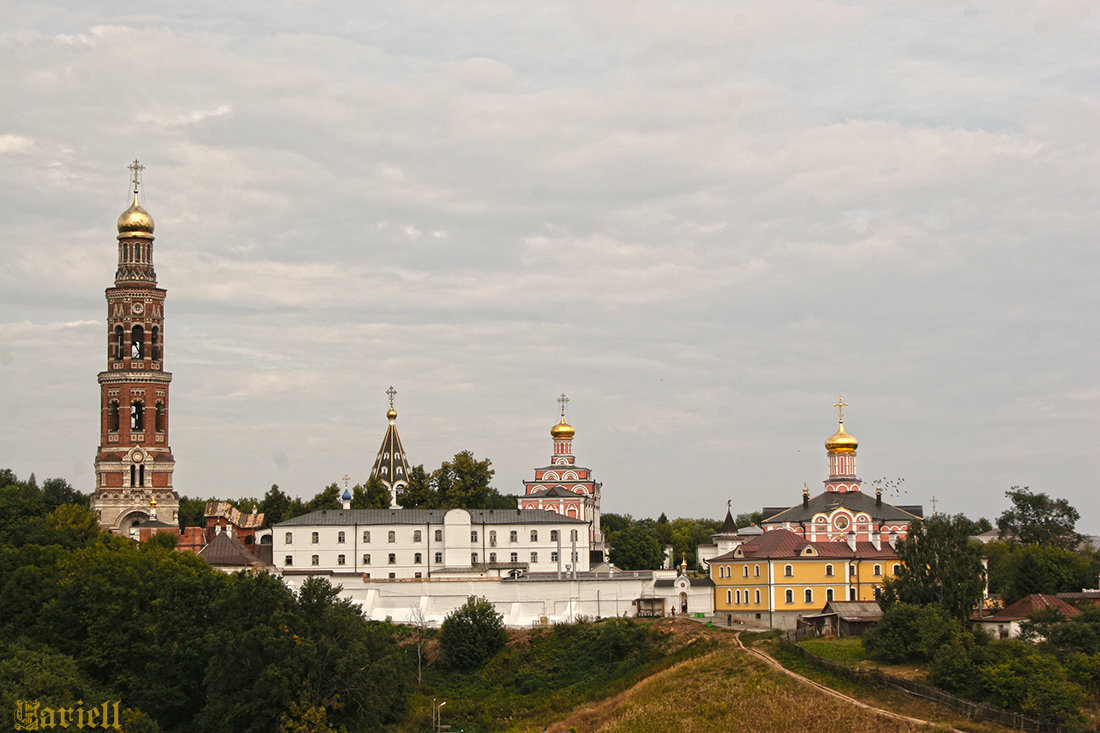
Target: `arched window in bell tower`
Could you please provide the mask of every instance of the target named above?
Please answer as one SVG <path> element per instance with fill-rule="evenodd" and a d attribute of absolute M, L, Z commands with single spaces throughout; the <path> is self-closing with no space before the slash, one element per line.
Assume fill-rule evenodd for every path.
<path fill-rule="evenodd" d="M 124 331 L 121 325 L 115 327 L 115 350 L 114 348 L 115 358 L 120 360 L 124 358 Z"/>
<path fill-rule="evenodd" d="M 144 335 L 144 328 L 140 325 L 134 325 L 132 329 L 131 338 L 131 359 L 143 359 Z"/>
<path fill-rule="evenodd" d="M 119 404 L 117 400 L 114 400 L 109 403 L 108 410 L 108 430 L 111 432 L 118 432 L 120 419 L 119 408 Z"/>
<path fill-rule="evenodd" d="M 135 400 L 131 405 L 131 430 L 138 431 L 144 430 L 144 407 L 142 402 Z"/>
<path fill-rule="evenodd" d="M 163 402 L 158 401 L 156 404 L 155 419 L 155 430 L 159 433 L 163 433 L 165 429 L 165 415 L 166 411 Z"/>
<path fill-rule="evenodd" d="M 151 356 L 152 360 L 160 360 L 160 341 L 159 343 L 160 332 L 159 327 L 153 326 L 151 330 L 151 338 L 150 342 Z"/>

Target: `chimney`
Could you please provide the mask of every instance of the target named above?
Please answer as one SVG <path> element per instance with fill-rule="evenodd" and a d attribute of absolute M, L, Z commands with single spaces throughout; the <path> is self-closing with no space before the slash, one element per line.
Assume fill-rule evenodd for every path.
<path fill-rule="evenodd" d="M 810 497 L 808 487 L 804 486 L 802 494 L 802 498 L 803 506 L 808 506 L 809 501 Z"/>
<path fill-rule="evenodd" d="M 876 551 L 881 550 L 881 532 L 875 531 L 871 533 L 871 540 L 872 544 Z"/>
<path fill-rule="evenodd" d="M 854 531 L 850 531 L 847 535 L 847 543 L 850 548 L 853 552 L 856 550 L 856 535 Z"/>
<path fill-rule="evenodd" d="M 891 531 L 889 535 L 889 544 L 891 548 L 896 548 L 896 545 L 898 538 L 896 531 Z"/>
<path fill-rule="evenodd" d="M 882 490 L 881 486 L 876 486 L 876 505 L 882 505 Z"/>

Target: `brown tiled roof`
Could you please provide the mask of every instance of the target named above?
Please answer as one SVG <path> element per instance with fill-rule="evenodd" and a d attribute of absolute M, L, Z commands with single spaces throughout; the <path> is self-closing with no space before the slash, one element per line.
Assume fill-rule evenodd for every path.
<path fill-rule="evenodd" d="M 220 532 L 197 554 L 213 566 L 245 567 L 265 565 L 260 559 L 247 550 L 241 542 L 226 532 Z"/>
<path fill-rule="evenodd" d="M 1080 614 L 1080 611 L 1054 595 L 1040 594 L 1032 594 L 1017 601 L 994 615 L 975 620 L 998 622 L 1003 621 L 1016 621 L 1025 619 L 1039 612 L 1051 609 L 1057 611 L 1066 618 L 1071 618 Z"/>
<path fill-rule="evenodd" d="M 207 502 L 204 513 L 204 517 L 219 517 L 224 518 L 237 527 L 246 528 L 260 528 L 264 520 L 264 513 L 242 513 L 229 502 Z"/>
<path fill-rule="evenodd" d="M 714 558 L 710 562 L 723 562 L 741 559 L 802 559 L 813 556 L 802 555 L 803 550 L 811 545 L 821 558 L 857 559 L 895 559 L 896 555 L 894 549 L 884 542 L 878 550 L 869 542 L 857 542 L 854 551 L 848 543 L 843 541 L 821 542 L 811 542 L 788 530 L 778 529 L 768 531 L 730 552 Z M 742 554 L 741 558 L 736 554 L 739 549 Z"/>

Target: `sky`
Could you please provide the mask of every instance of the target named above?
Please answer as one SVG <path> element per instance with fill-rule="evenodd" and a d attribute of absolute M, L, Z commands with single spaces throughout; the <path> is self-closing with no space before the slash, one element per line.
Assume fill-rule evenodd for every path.
<path fill-rule="evenodd" d="M 386 428 L 387 387 L 397 389 L 398 427 L 410 462 L 432 469 L 464 449 L 493 462 L 496 489 L 515 494 L 551 456 L 558 394 L 566 393 L 576 459 L 602 483 L 603 512 L 713 518 L 798 502 L 804 485 L 820 492 L 840 394 L 864 482 L 888 481 L 887 501 L 996 520 L 1014 485 L 1068 499 L 1083 515 L 1077 529 L 1100 535 L 1100 5 L 1094 2 L 806 1 L 572 3 L 464 2 L 0 2 L 0 466 L 92 490 L 99 425 L 98 372 L 105 368 L 106 302 L 117 262 L 116 218 L 130 204 L 128 163 L 145 164 L 142 201 L 156 221 L 154 259 L 160 286 L 166 288 L 165 367 L 172 373 L 170 423 L 177 492 L 190 497 L 260 497 L 273 484 L 306 498 L 345 475 L 365 482 Z"/>

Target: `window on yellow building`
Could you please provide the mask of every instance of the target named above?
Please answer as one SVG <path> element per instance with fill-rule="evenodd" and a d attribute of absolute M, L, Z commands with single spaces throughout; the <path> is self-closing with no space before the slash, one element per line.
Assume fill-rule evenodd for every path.
<path fill-rule="evenodd" d="M 747 565 L 746 565 L 744 566 L 743 567 L 743 577 L 747 578 L 749 575 L 749 569 Z"/>
<path fill-rule="evenodd" d="M 807 588 L 804 593 L 805 603 L 809 604 L 813 603 L 813 591 L 811 588 Z"/>
<path fill-rule="evenodd" d="M 736 600 L 736 604 L 740 605 L 741 603 L 741 590 L 736 590 L 735 594 Z"/>
<path fill-rule="evenodd" d="M 793 604 L 793 589 L 785 589 L 785 603 L 789 604 Z"/>
<path fill-rule="evenodd" d="M 834 577 L 834 568 L 832 564 L 827 564 L 825 568 L 825 575 L 828 577 Z"/>
<path fill-rule="evenodd" d="M 755 591 L 755 602 L 756 604 L 760 604 L 761 600 L 761 592 L 758 588 Z"/>
<path fill-rule="evenodd" d="M 855 564 L 851 564 L 853 565 L 849 565 L 849 576 L 855 576 L 856 574 L 856 568 Z"/>
<path fill-rule="evenodd" d="M 900 565 L 898 564 L 894 564 L 893 567 L 892 572 L 895 576 L 899 573 L 900 569 Z"/>
<path fill-rule="evenodd" d="M 826 590 L 826 601 L 831 603 L 834 599 L 834 591 L 831 587 Z"/>
<path fill-rule="evenodd" d="M 732 591 L 727 589 L 727 596 L 726 601 L 727 605 L 732 605 Z"/>
<path fill-rule="evenodd" d="M 790 564 L 786 564 L 784 570 L 784 577 L 793 577 L 793 566 Z"/>
<path fill-rule="evenodd" d="M 754 569 L 754 576 L 758 578 L 759 576 L 760 578 L 760 566 L 755 564 Z"/>
<path fill-rule="evenodd" d="M 876 564 L 873 568 L 873 575 L 879 578 L 882 574 L 882 565 Z"/>

